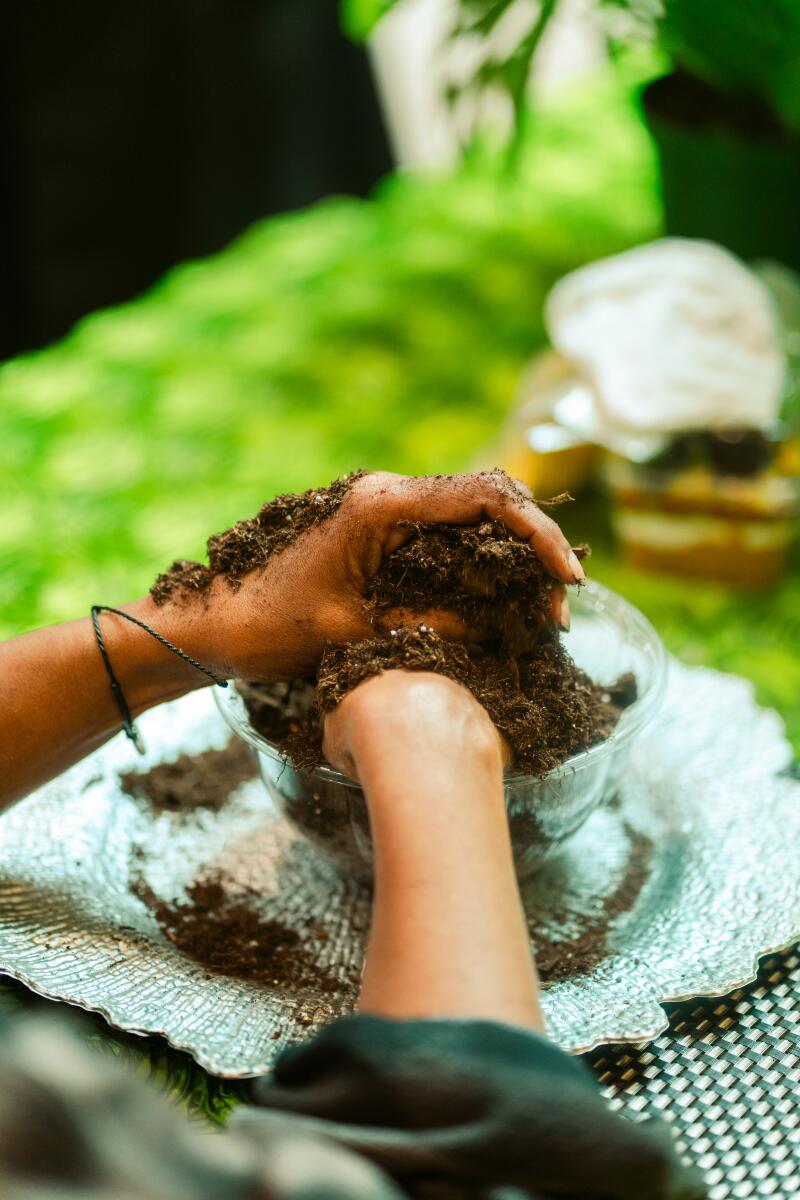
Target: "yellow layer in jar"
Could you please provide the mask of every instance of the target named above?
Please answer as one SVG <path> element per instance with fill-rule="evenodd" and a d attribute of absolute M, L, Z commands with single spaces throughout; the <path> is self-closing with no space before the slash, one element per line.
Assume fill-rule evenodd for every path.
<path fill-rule="evenodd" d="M 613 522 L 623 556 L 634 565 L 649 569 L 714 580 L 738 585 L 762 587 L 774 583 L 784 569 L 788 548 L 795 530 L 791 520 L 741 520 L 703 515 L 646 511 L 619 507 L 614 514 Z"/>

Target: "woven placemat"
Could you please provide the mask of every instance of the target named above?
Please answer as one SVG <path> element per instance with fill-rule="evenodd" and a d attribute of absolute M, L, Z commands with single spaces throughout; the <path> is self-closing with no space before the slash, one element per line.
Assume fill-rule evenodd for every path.
<path fill-rule="evenodd" d="M 585 1056 L 611 1106 L 635 1120 L 658 1115 L 670 1123 L 682 1155 L 699 1166 L 709 1183 L 709 1200 L 759 1197 L 800 1198 L 800 945 L 787 952 L 764 959 L 756 982 L 721 999 L 694 1000 L 669 1006 L 670 1029 L 643 1049 L 619 1046 L 601 1048 Z M 109 1028 L 99 1016 L 86 1014 L 82 1025 L 88 1040 L 117 1057 L 122 1057 L 193 1115 L 220 1119 L 237 1103 L 240 1088 L 233 1082 L 211 1078 L 187 1055 L 172 1049 L 159 1037 L 136 1037 Z M 5 980 L 0 988 L 0 1014 L 33 1007 L 57 1011 L 63 1008 L 31 994 L 20 984 Z"/>
<path fill-rule="evenodd" d="M 723 998 L 695 1000 L 669 1006 L 670 1029 L 646 1047 L 603 1047 L 585 1056 L 612 1107 L 635 1119 L 659 1115 L 671 1125 L 682 1154 L 701 1168 L 709 1186 L 709 1200 L 758 1197 L 800 1198 L 800 946 L 764 959 L 755 983 Z"/>

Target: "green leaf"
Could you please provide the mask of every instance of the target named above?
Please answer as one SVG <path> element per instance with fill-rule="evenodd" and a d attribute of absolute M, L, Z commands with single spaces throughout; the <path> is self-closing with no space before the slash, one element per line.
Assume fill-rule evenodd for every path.
<path fill-rule="evenodd" d="M 341 0 L 341 26 L 346 35 L 355 41 L 364 41 L 386 13 L 396 6 L 398 0 Z"/>
<path fill-rule="evenodd" d="M 516 156 L 513 148 L 521 136 L 526 108 L 527 85 L 531 74 L 535 54 L 557 8 L 558 0 L 541 0 L 539 11 L 533 24 L 508 55 L 504 59 L 487 58 L 478 68 L 466 87 L 475 87 L 479 90 L 498 85 L 509 97 L 513 106 L 515 121 L 515 133 L 512 142 L 512 157 Z"/>
<path fill-rule="evenodd" d="M 478 34 L 484 37 L 491 32 L 508 9 L 514 4 L 517 0 L 476 0 L 472 3 L 468 0 L 461 0 L 463 15 L 458 18 L 454 31 L 454 35 L 459 36 L 463 34 Z"/>

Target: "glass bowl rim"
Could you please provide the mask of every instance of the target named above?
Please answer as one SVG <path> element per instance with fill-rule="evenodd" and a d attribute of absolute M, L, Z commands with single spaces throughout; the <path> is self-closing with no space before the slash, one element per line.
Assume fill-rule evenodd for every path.
<path fill-rule="evenodd" d="M 661 639 L 652 625 L 636 607 L 616 592 L 593 580 L 588 580 L 580 589 L 578 602 L 600 612 L 611 603 L 617 611 L 617 622 L 623 617 L 653 649 L 653 675 L 647 688 L 625 711 L 619 726 L 604 740 L 586 750 L 571 756 L 541 777 L 516 771 L 506 772 L 504 779 L 506 785 L 535 782 L 543 784 L 586 768 L 604 755 L 612 753 L 628 742 L 648 724 L 661 702 L 666 688 L 667 668 L 667 655 Z M 214 689 L 214 699 L 223 719 L 232 731 L 258 751 L 282 766 L 295 768 L 276 746 L 256 730 L 234 710 L 231 692 Z M 359 782 L 323 762 L 315 767 L 300 770 L 297 774 L 360 789 Z"/>

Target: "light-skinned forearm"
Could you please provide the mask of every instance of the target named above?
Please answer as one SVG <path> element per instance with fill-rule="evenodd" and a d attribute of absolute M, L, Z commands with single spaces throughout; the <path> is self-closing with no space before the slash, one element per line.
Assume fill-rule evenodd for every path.
<path fill-rule="evenodd" d="M 339 760 L 358 776 L 368 799 L 375 856 L 375 894 L 372 926 L 360 998 L 361 1010 L 398 1018 L 429 1017 L 486 1018 L 543 1030 L 536 974 L 513 865 L 503 791 L 502 743 L 484 711 L 459 685 L 428 675 L 391 672 L 361 685 L 343 704 L 355 700 L 338 735 L 345 738 L 350 761 Z"/>

